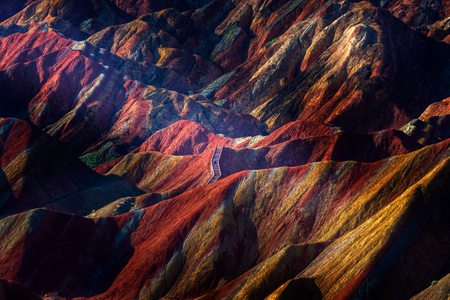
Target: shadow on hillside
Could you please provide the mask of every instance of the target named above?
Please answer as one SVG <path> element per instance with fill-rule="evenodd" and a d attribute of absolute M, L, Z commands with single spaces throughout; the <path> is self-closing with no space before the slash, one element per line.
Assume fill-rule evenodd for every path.
<path fill-rule="evenodd" d="M 308 278 L 296 278 L 291 280 L 286 283 L 284 289 L 280 293 L 278 299 L 283 300 L 295 299 L 300 300 L 322 300 L 323 296 L 320 290 L 314 281 L 314 279 Z"/>
<path fill-rule="evenodd" d="M 127 265 L 129 261 L 133 256 L 135 251 L 133 247 L 131 247 L 131 243 L 128 237 L 127 247 L 129 247 L 129 251 L 111 266 L 111 269 L 104 273 L 96 285 L 95 290 L 95 295 L 101 294 L 107 291 L 113 284 L 115 280 L 119 274 Z"/>
<path fill-rule="evenodd" d="M 22 76 L 16 76 L 20 71 L 19 67 L 15 66 L 11 70 L 11 74 L 6 74 L 6 72 L 0 72 L 0 93 L 2 96 L 0 99 L 0 115 L 3 117 L 15 117 L 27 120 L 29 119 L 28 108 L 29 103 L 38 92 L 40 87 L 36 86 L 30 78 L 22 78 Z M 15 80 L 10 78 L 20 78 Z"/>
<path fill-rule="evenodd" d="M 19 269 L 16 276 L 16 281 L 24 284 L 33 291 L 39 294 L 55 293 L 60 297 L 66 298 L 85 297 L 90 297 L 104 293 L 110 288 L 118 275 L 128 263 L 135 251 L 131 245 L 130 234 L 138 224 L 127 224 L 133 228 L 119 227 L 113 218 L 104 218 L 97 223 L 76 215 L 72 215 L 40 209 L 28 211 L 27 217 L 30 221 L 28 232 L 21 247 L 24 251 L 20 260 Z"/>
<path fill-rule="evenodd" d="M 0 169 L 0 218 L 2 218 L 8 214 L 7 210 L 10 203 L 10 202 L 14 203 L 16 199 L 13 194 L 13 191 L 6 176 L 6 175 L 2 169 Z"/>

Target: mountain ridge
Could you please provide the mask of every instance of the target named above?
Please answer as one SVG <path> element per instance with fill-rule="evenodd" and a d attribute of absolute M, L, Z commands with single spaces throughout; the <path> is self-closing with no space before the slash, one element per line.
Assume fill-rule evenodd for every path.
<path fill-rule="evenodd" d="M 61 0 L 7 1 L 0 2 L 0 298 L 11 299 L 422 299 L 447 299 L 450 291 L 449 154 L 450 34 L 448 1 L 391 0 L 387 1 L 259 0 L 185 0 L 181 1 L 125 0 Z"/>

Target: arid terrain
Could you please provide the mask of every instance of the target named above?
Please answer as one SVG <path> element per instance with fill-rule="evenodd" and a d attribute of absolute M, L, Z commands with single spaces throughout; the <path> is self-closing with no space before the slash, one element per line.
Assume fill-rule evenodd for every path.
<path fill-rule="evenodd" d="M 116 299 L 120 300 L 169 299 L 303 299 L 308 300 L 381 299 L 450 300 L 450 0 L 374 0 L 370 1 L 278 0 L 0 0 L 0 299 Z"/>

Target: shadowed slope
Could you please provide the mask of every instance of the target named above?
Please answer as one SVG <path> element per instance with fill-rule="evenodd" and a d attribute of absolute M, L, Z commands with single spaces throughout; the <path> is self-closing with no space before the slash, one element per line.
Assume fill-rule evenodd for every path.
<path fill-rule="evenodd" d="M 139 81 L 130 79 L 127 74 L 135 74 L 136 79 L 157 83 L 158 73 L 155 69 L 146 69 L 144 73 L 139 72 L 142 66 L 125 61 L 120 58 L 84 42 L 74 43 L 54 33 L 35 33 L 16 34 L 0 40 L 0 53 L 4 53 L 4 57 L 0 64 L 1 77 L 0 88 L 4 96 L 1 100 L 0 115 L 27 118 L 53 136 L 64 142 L 74 153 L 79 154 L 84 152 L 105 151 L 102 147 L 111 143 L 118 147 L 119 154 L 125 154 L 148 138 L 152 133 L 181 119 L 190 119 L 201 123 L 213 130 L 233 136 L 248 135 L 258 133 L 258 122 L 250 116 L 238 115 L 210 103 L 202 96 L 188 96 L 172 91 L 143 84 Z M 176 86 L 180 78 L 171 83 Z M 15 51 L 9 51 L 12 46 Z M 178 88 L 183 88 L 183 82 Z"/>
<path fill-rule="evenodd" d="M 25 27 L 29 29 L 34 26 L 47 30 L 51 28 L 74 39 L 83 39 L 87 37 L 91 34 L 111 25 L 119 24 L 125 21 L 118 16 L 110 5 L 109 1 L 101 0 L 84 0 L 80 1 L 68 0 L 58 0 L 54 1 L 48 0 L 40 0 L 38 1 L 28 1 L 29 5 L 24 9 L 10 18 L 2 22 L 1 25 L 8 25 L 13 24 Z"/>
<path fill-rule="evenodd" d="M 375 300 L 381 295 L 396 298 L 411 296 L 423 289 L 439 274 L 446 271 L 450 242 L 442 233 L 449 229 L 446 181 L 449 174 L 447 152 L 449 141 L 406 154 L 371 164 L 352 162 L 322 162 L 296 167 L 243 172 L 228 177 L 213 184 L 202 186 L 147 208 L 142 213 L 138 211 L 110 219 L 130 235 L 130 245 L 135 251 L 109 287 L 100 297 L 123 299 L 172 297 L 185 299 L 204 295 L 206 299 L 216 298 L 243 299 L 250 296 L 260 298 L 268 296 L 279 288 L 309 288 L 314 295 L 314 285 L 325 298 L 373 295 Z M 296 276 L 314 278 L 314 284 L 310 283 L 282 285 Z M 414 255 L 422 250 L 434 254 L 427 257 Z M 38 245 L 44 238 L 31 239 L 31 245 Z M 122 218 L 136 218 L 140 221 L 121 222 Z M 427 272 L 410 272 L 427 266 Z M 13 278 L 8 270 L 2 277 Z M 96 229 L 104 223 L 98 219 Z M 96 243 L 82 243 L 88 245 L 103 245 Z M 387 272 L 395 276 L 381 276 Z M 41 231 L 37 228 L 31 232 L 37 233 Z M 20 264 L 25 269 L 25 259 Z"/>
<path fill-rule="evenodd" d="M 15 282 L 2 279 L 0 279 L 0 298 L 6 300 L 34 300 L 43 299 L 37 296 L 27 288 L 22 285 Z"/>
<path fill-rule="evenodd" d="M 141 16 L 147 14 L 151 12 L 158 11 L 168 8 L 175 8 L 180 11 L 184 11 L 189 10 L 200 7 L 206 4 L 212 0 L 189 0 L 185 1 L 167 0 L 145 0 L 130 1 L 118 0 L 111 1 L 116 4 L 118 8 L 119 8 L 125 12 L 132 15 L 136 17 Z"/>
<path fill-rule="evenodd" d="M 410 26 L 418 29 L 432 37 L 439 40 L 445 39 L 448 35 L 448 18 L 450 15 L 450 4 L 446 1 L 429 1 L 407 0 L 398 0 L 394 1 L 384 2 L 383 6 L 387 8 L 392 14 L 400 19 Z"/>
<path fill-rule="evenodd" d="M 186 156 L 173 156 L 162 154 L 158 152 L 142 152 L 129 154 L 122 158 L 100 166 L 95 169 L 98 173 L 109 175 L 125 176 L 139 188 L 149 193 L 161 193 L 165 199 L 173 197 L 195 187 L 207 184 L 212 175 L 211 171 L 210 160 L 213 150 L 198 155 Z"/>
<path fill-rule="evenodd" d="M 431 279 L 444 272 L 448 272 L 448 250 L 450 246 L 450 241 L 447 236 L 440 234 L 441 230 L 449 230 L 448 213 L 442 213 L 448 209 L 448 188 L 449 162 L 448 157 L 417 183 L 406 190 L 391 203 L 372 216 L 357 228 L 337 240 L 326 249 L 301 275 L 315 278 L 316 283 L 326 298 L 346 298 L 352 295 L 356 298 L 377 299 L 384 297 L 401 299 L 410 297 L 428 285 Z M 417 253 L 431 253 L 425 261 Z M 411 269 L 419 270 L 411 275 Z M 355 247 L 361 250 L 355 252 Z M 422 273 L 423 267 L 427 271 Z M 352 253 L 350 259 L 348 253 Z"/>
<path fill-rule="evenodd" d="M 450 274 L 438 281 L 434 280 L 431 284 L 431 286 L 426 289 L 418 294 L 411 298 L 411 300 L 440 299 L 448 299 L 448 298 L 450 294 Z"/>
<path fill-rule="evenodd" d="M 141 152 L 156 151 L 167 154 L 176 155 L 194 155 L 202 153 L 207 150 L 212 149 L 220 144 L 229 145 L 236 144 L 235 140 L 214 134 L 210 131 L 200 124 L 190 121 L 179 121 L 155 133 L 138 148 L 133 152 Z"/>
<path fill-rule="evenodd" d="M 14 119 L 0 119 L 0 153 L 1 181 L 0 212 L 2 216 L 24 211 L 37 207 L 50 206 L 58 210 L 67 211 L 81 214 L 85 214 L 91 211 L 128 194 L 134 194 L 133 187 L 124 181 L 112 180 L 106 180 L 91 170 L 77 158 L 72 156 L 66 147 L 59 142 L 25 121 Z"/>
<path fill-rule="evenodd" d="M 425 79 L 430 77 L 425 68 L 425 63 L 422 59 L 426 50 L 425 43 L 416 33 L 384 11 L 361 3 L 355 5 L 350 12 L 339 17 L 321 34 L 315 35 L 314 39 L 306 51 L 301 66 L 302 72 L 285 88 L 267 102 L 254 110 L 252 114 L 267 122 L 270 128 L 284 120 L 300 119 L 325 122 L 349 129 L 370 130 L 401 126 L 407 122 L 411 116 L 418 115 L 433 98 L 432 82 Z"/>
<path fill-rule="evenodd" d="M 450 136 L 450 106 L 449 108 L 450 97 L 445 99 L 431 104 L 427 108 L 418 119 L 414 119 L 400 129 L 401 130 L 422 144 L 427 145 L 439 142 L 449 138 Z"/>
<path fill-rule="evenodd" d="M 207 42 L 205 36 L 199 34 L 199 41 L 194 41 L 192 46 L 186 45 L 196 32 L 191 20 L 186 16 L 173 9 L 151 14 L 150 14 L 123 25 L 119 26 L 110 27 L 91 36 L 87 41 L 99 47 L 104 48 L 121 57 L 143 63 L 144 66 L 155 64 L 164 70 L 169 69 L 174 73 L 166 72 L 165 77 L 174 77 L 173 74 L 184 77 L 190 83 L 189 90 L 195 90 L 204 86 L 221 75 L 221 71 L 207 60 L 196 54 L 193 47 Z"/>
<path fill-rule="evenodd" d="M 0 297 L 83 299 L 333 299 L 427 299 L 448 297 L 450 265 L 450 131 L 450 87 L 449 4 L 444 1 L 394 0 L 390 1 L 262 0 L 144 0 L 38 0 L 0 24 L 0 118 L 0 140 Z M 222 178 L 208 185 L 215 148 L 224 145 L 219 161 Z M 1 11 L 10 1 L 0 3 L 0 17 L 13 11 Z M 69 152 L 75 153 L 98 173 L 90 169 Z M 21 9 L 25 1 L 17 1 L 13 10 Z"/>
<path fill-rule="evenodd" d="M 403 126 L 413 117 L 418 117 L 428 104 L 448 96 L 448 89 L 441 90 L 440 86 L 446 86 L 447 76 L 440 66 L 447 65 L 447 51 L 443 51 L 444 55 L 436 55 L 432 43 L 384 10 L 363 1 L 352 4 L 346 2 L 326 4 L 309 19 L 292 25 L 268 46 L 249 58 L 246 62 L 221 79 L 225 83 L 212 85 L 206 88 L 208 97 L 225 102 L 224 106 L 236 111 L 252 111 L 253 115 L 268 125 L 270 131 L 286 123 L 297 119 L 331 124 L 349 129 L 368 132 L 378 130 Z"/>
<path fill-rule="evenodd" d="M 26 7 L 26 6 L 35 1 L 36 0 L 4 0 L 0 5 L 0 22 L 14 15 Z"/>
<path fill-rule="evenodd" d="M 261 169 L 285 166 L 295 166 L 318 161 L 347 161 L 351 160 L 365 162 L 374 162 L 389 157 L 408 153 L 421 148 L 421 145 L 401 132 L 395 131 L 384 131 L 372 134 L 364 134 L 349 132 L 345 131 L 326 136 L 322 136 L 303 139 L 295 139 L 285 142 L 267 147 L 260 147 L 252 146 L 252 149 L 234 149 L 225 148 L 221 160 L 222 177 L 244 170 L 250 170 Z"/>
<path fill-rule="evenodd" d="M 332 127 L 317 123 L 298 121 L 289 123 L 267 136 L 251 136 L 234 139 L 215 134 L 202 125 L 191 121 L 186 121 L 182 120 L 175 123 L 155 133 L 133 152 L 158 151 L 166 154 L 179 155 L 186 155 L 199 154 L 207 150 L 213 149 L 219 145 L 223 145 L 229 148 L 239 149 L 244 148 L 253 148 L 276 145 L 281 143 L 298 139 L 303 139 L 328 135 L 333 131 Z"/>
<path fill-rule="evenodd" d="M 403 132 L 395 130 L 388 130 L 371 134 L 365 134 L 343 131 L 331 134 L 331 127 L 312 123 L 296 122 L 290 123 L 271 134 L 265 137 L 260 136 L 238 139 L 232 139 L 215 135 L 199 124 L 188 121 L 179 121 L 168 127 L 155 133 L 137 149 L 133 153 L 100 166 L 94 170 L 102 174 L 112 174 L 120 176 L 126 176 L 141 189 L 149 193 L 162 193 L 164 199 L 170 198 L 195 187 L 206 184 L 211 177 L 211 160 L 215 147 L 224 146 L 223 152 L 219 161 L 222 174 L 220 178 L 224 178 L 238 172 L 245 170 L 255 170 L 286 166 L 297 166 L 313 162 L 324 161 L 342 161 L 351 160 L 365 162 L 373 162 L 392 156 L 405 154 L 423 147 Z M 322 132 L 329 134 L 314 136 Z"/>
<path fill-rule="evenodd" d="M 250 146 L 254 148 L 258 147 L 269 146 L 296 139 L 303 139 L 318 136 L 324 136 L 330 134 L 334 131 L 333 127 L 325 125 L 321 123 L 308 122 L 297 120 L 298 121 L 291 122 L 281 127 L 262 140 Z"/>
<path fill-rule="evenodd" d="M 1 227 L 2 245 L 0 258 L 1 276 L 6 279 L 22 282 L 33 291 L 40 295 L 48 294 L 59 297 L 91 296 L 101 292 L 110 285 L 111 279 L 118 273 L 133 251 L 130 245 L 129 233 L 125 229 L 128 223 L 129 230 L 136 228 L 139 221 L 139 214 L 130 214 L 117 219 L 103 219 L 91 220 L 76 216 L 39 209 L 8 217 L 0 220 Z"/>

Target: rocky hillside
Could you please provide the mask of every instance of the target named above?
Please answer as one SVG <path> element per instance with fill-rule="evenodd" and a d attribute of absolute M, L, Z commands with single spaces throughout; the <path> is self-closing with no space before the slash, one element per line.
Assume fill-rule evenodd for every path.
<path fill-rule="evenodd" d="M 377 0 L 367 1 L 283 0 L 279 1 L 203 0 L 164 1 L 142 0 L 26 0 L 0 2 L 0 299 L 412 299 L 444 299 L 450 298 L 450 201 L 450 3 L 443 1 Z"/>

